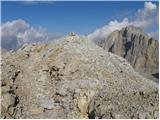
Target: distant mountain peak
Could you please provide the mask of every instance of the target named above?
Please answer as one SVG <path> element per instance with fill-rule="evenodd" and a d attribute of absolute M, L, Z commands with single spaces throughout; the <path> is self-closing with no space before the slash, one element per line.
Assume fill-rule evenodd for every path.
<path fill-rule="evenodd" d="M 106 38 L 97 44 L 100 46 L 104 49 L 108 51 L 118 55 L 126 59 L 127 59 L 128 63 L 129 61 L 133 67 L 144 72 L 144 73 L 149 72 L 149 74 L 153 74 L 158 73 L 158 63 L 159 65 L 158 58 L 158 41 L 153 38 L 148 36 L 141 28 L 133 26 L 128 26 L 121 29 L 122 30 L 117 30 L 113 32 Z"/>
<path fill-rule="evenodd" d="M 147 35 L 143 30 L 142 28 L 133 26 L 134 25 L 130 25 L 128 26 L 123 28 L 119 31 L 123 31 L 124 32 L 125 31 L 136 34 L 140 34 Z"/>

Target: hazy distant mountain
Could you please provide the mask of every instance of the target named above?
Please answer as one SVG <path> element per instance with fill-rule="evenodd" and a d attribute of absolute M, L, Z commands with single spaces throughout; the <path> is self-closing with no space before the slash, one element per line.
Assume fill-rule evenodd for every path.
<path fill-rule="evenodd" d="M 76 35 L 72 33 L 68 36 L 49 44 L 32 44 L 26 45 L 16 51 L 4 52 L 2 54 L 2 60 L 1 67 L 2 65 L 1 86 L 2 90 L 1 103 L 1 118 L 107 118 L 121 118 L 125 119 L 130 118 L 158 118 L 159 114 L 158 99 L 158 84 L 139 75 L 125 59 L 114 54 L 107 52 L 85 37 Z M 114 43 L 114 47 L 110 47 L 110 52 L 118 49 L 118 45 Z M 131 28 L 126 28 L 123 35 L 127 37 L 129 35 L 127 31 Z M 151 40 L 151 42 L 147 43 L 147 46 L 151 46 L 157 42 Z M 121 34 L 114 32 L 118 39 Z M 139 50 L 141 54 L 146 54 L 144 50 Z M 128 47 L 125 47 L 129 49 L 131 43 L 126 42 Z M 145 43 L 142 36 L 141 45 Z M 121 54 L 123 50 L 119 48 L 119 54 Z M 130 55 L 127 51 L 123 56 Z M 140 65 L 140 62 L 136 62 L 136 66 Z M 147 50 L 152 48 L 146 47 Z M 134 38 L 135 35 L 130 35 Z M 136 45 L 137 42 L 132 42 Z"/>
<path fill-rule="evenodd" d="M 159 42 L 153 38 L 149 37 L 148 35 L 144 33 L 142 29 L 133 26 L 129 26 L 124 28 L 123 27 L 120 31 L 118 30 L 117 30 L 113 32 L 107 37 L 99 42 L 98 43 L 99 47 L 100 46 L 107 51 L 108 51 L 123 57 L 123 58 L 127 59 L 128 63 L 129 61 L 133 67 L 142 74 L 144 73 L 145 76 L 149 78 L 154 79 L 154 78 L 149 75 L 152 75 L 158 79 L 159 67 L 158 69 L 159 63 L 158 53 L 159 49 L 158 47 Z"/>

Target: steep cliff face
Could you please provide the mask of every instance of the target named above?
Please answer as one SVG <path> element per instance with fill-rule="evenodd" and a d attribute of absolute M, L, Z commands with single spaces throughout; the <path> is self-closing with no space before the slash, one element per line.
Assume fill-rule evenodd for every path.
<path fill-rule="evenodd" d="M 99 43 L 97 44 L 100 46 L 107 51 L 108 51 L 123 57 L 124 58 L 129 62 L 130 62 L 133 67 L 140 72 L 148 73 L 149 74 L 153 74 L 153 75 L 158 73 L 159 67 L 158 69 L 159 63 L 158 52 L 159 48 L 158 43 L 159 45 L 158 40 L 156 40 L 152 38 L 147 35 L 139 28 L 133 27 L 134 26 L 129 26 L 124 28 L 119 31 L 117 30 L 112 33 L 105 39 Z"/>
<path fill-rule="evenodd" d="M 125 59 L 104 50 L 103 49 L 84 37 L 75 35 L 65 37 L 53 43 L 47 44 L 37 44 L 27 45 L 14 52 L 2 52 L 2 61 L 1 65 L 2 69 L 2 78 L 1 85 L 2 89 L 1 106 L 1 117 L 4 118 L 126 118 L 158 118 L 158 85 L 154 82 L 144 78 L 134 71 L 131 65 L 128 64 Z"/>

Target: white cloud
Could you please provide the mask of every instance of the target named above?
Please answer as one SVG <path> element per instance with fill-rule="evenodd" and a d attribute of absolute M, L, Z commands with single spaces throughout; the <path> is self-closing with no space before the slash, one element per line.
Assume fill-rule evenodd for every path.
<path fill-rule="evenodd" d="M 16 36 L 19 32 L 23 32 L 25 29 L 29 28 L 29 24 L 24 21 L 24 20 L 19 19 L 17 20 L 9 21 L 1 25 L 1 42 L 2 48 L 9 49 L 14 49 L 18 46 L 18 42 Z"/>
<path fill-rule="evenodd" d="M 124 18 L 122 22 L 118 22 L 117 20 L 111 21 L 106 25 L 101 28 L 98 29 L 94 32 L 88 35 L 88 38 L 91 39 L 101 39 L 108 36 L 109 34 L 115 30 L 119 30 L 124 27 L 129 25 L 128 19 L 126 18 Z"/>
<path fill-rule="evenodd" d="M 125 18 L 120 22 L 116 21 L 118 20 L 111 21 L 106 25 L 101 28 L 100 28 L 96 30 L 92 33 L 88 35 L 89 38 L 95 40 L 106 38 L 110 33 L 116 30 L 120 30 L 120 29 L 129 25 L 134 25 L 132 26 L 140 27 L 146 30 L 150 28 L 155 25 L 159 26 L 158 25 L 159 23 L 157 19 L 158 19 L 158 10 L 156 4 L 154 4 L 151 2 L 145 2 L 144 4 L 144 8 L 137 10 L 136 14 L 134 15 L 134 19 L 133 19 L 129 21 L 129 18 Z M 158 37 L 156 36 L 151 36 L 156 38 Z"/>
<path fill-rule="evenodd" d="M 21 45 L 25 43 L 33 43 L 40 42 L 44 42 L 48 41 L 48 35 L 47 31 L 46 31 L 42 28 L 38 28 L 30 27 L 30 28 L 26 30 L 23 32 L 21 32 L 17 34 L 17 38 L 19 45 Z"/>
<path fill-rule="evenodd" d="M 13 36 L 19 32 L 29 27 L 29 24 L 28 24 L 24 21 L 20 19 L 16 20 L 9 22 L 11 21 L 4 23 L 6 24 L 2 24 L 2 29 L 1 27 L 2 31 L 2 38 L 9 38 Z"/>
<path fill-rule="evenodd" d="M 153 10 L 157 8 L 156 4 L 154 4 L 151 2 L 145 2 L 144 7 L 145 9 L 149 10 Z"/>
<path fill-rule="evenodd" d="M 1 29 L 1 37 L 2 35 L 1 44 L 2 48 L 9 49 L 7 50 L 15 49 L 19 48 L 21 46 L 25 43 L 31 43 L 42 42 L 46 42 L 50 39 L 53 39 L 57 37 L 58 36 L 52 36 L 54 35 L 50 36 L 49 34 L 45 29 L 41 27 L 37 28 L 31 26 L 26 22 L 24 20 L 18 19 L 19 20 L 15 20 L 7 22 L 2 24 Z"/>
<path fill-rule="evenodd" d="M 158 15 L 158 10 L 156 4 L 154 4 L 150 2 L 145 2 L 144 4 L 144 8 L 143 9 L 139 9 L 136 14 L 135 17 L 135 21 L 132 22 L 136 25 L 137 21 L 141 26 L 139 26 L 145 28 L 150 26 L 151 25 L 156 21 L 157 22 L 157 20 L 156 20 Z"/>

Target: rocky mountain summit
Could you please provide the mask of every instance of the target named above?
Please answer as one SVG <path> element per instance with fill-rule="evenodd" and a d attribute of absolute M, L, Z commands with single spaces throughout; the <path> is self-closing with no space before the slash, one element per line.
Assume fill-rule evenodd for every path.
<path fill-rule="evenodd" d="M 126 60 L 118 56 L 104 50 L 90 40 L 83 36 L 79 36 L 74 34 L 62 38 L 53 43 L 47 44 L 36 44 L 26 45 L 16 51 L 8 52 L 6 51 L 2 51 L 2 60 L 1 65 L 2 71 L 1 76 L 1 85 L 2 89 L 1 96 L 1 118 L 107 118 L 126 118 L 158 118 L 159 109 L 158 84 L 139 75 Z M 151 45 L 154 43 L 152 40 Z"/>
<path fill-rule="evenodd" d="M 159 63 L 159 57 L 158 59 L 159 52 L 158 54 L 159 49 L 158 40 L 154 40 L 156 39 L 150 37 L 146 34 L 144 33 L 142 29 L 133 26 L 130 26 L 123 28 L 120 30 L 121 31 L 117 30 L 113 32 L 106 38 L 98 43 L 99 47 L 100 46 L 107 51 L 111 52 L 120 56 L 124 58 L 129 62 L 130 62 L 133 67 L 139 72 L 141 73 L 148 78 L 151 79 L 158 81 L 159 67 L 158 69 Z"/>

